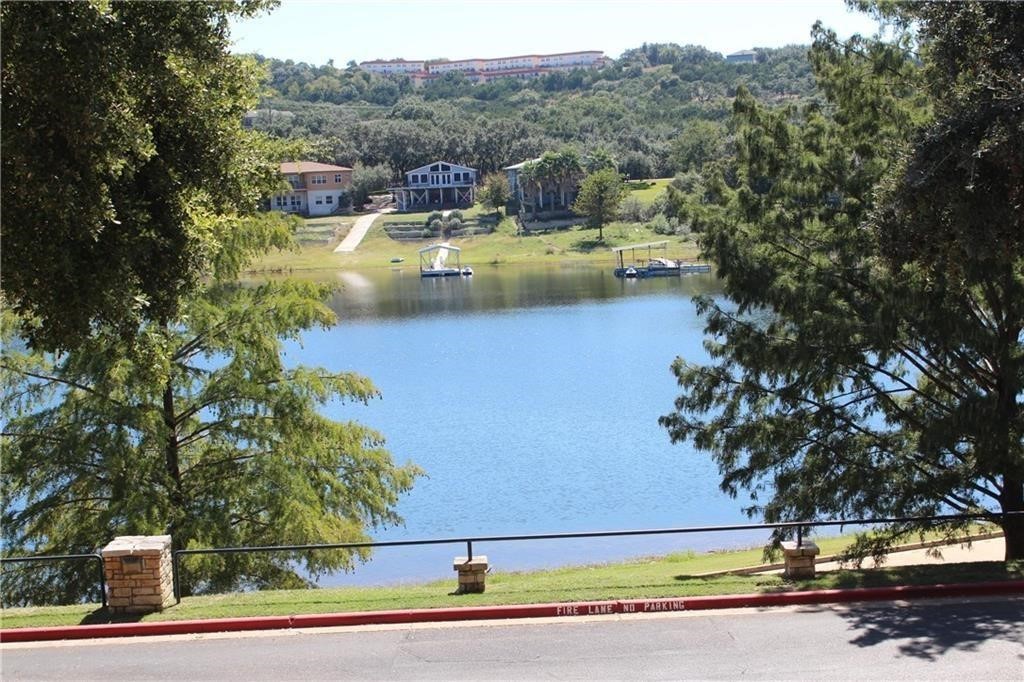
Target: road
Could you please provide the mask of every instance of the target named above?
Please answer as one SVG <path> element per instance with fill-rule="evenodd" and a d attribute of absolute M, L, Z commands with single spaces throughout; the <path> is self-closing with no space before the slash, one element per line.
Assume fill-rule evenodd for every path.
<path fill-rule="evenodd" d="M 1024 597 L 777 609 L 592 617 L 555 620 L 407 626 L 387 626 L 231 635 L 128 639 L 69 643 L 1 646 L 2 680 L 193 680 L 500 679 L 819 679 L 836 680 L 907 679 L 1024 680 Z"/>

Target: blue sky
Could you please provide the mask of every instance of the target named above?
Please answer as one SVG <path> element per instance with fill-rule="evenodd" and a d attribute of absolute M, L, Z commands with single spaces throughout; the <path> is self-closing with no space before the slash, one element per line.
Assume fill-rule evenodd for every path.
<path fill-rule="evenodd" d="M 866 15 L 848 10 L 842 0 L 797 1 L 793 0 L 633 0 L 478 0 L 473 2 L 449 0 L 284 0 L 275 11 L 257 18 L 232 23 L 234 51 L 322 65 L 332 58 L 336 65 L 380 58 L 427 59 L 441 57 L 456 59 L 600 49 L 612 58 L 645 42 L 670 42 L 701 45 L 724 54 L 750 48 L 810 43 L 810 28 L 818 18 L 842 36 L 875 32 L 875 23 Z"/>

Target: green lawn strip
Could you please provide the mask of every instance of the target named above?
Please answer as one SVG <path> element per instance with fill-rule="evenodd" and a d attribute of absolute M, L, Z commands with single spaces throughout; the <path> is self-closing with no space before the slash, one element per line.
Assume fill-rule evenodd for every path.
<path fill-rule="evenodd" d="M 737 594 L 807 589 L 822 589 L 988 581 L 1024 578 L 1021 566 L 1008 568 L 1002 561 L 838 571 L 819 574 L 815 580 L 792 582 L 777 574 L 736 575 L 705 575 L 709 572 L 759 565 L 763 553 L 758 549 L 703 554 L 679 553 L 661 557 L 597 565 L 524 572 L 495 572 L 488 575 L 486 593 L 477 595 L 454 595 L 455 578 L 431 582 L 382 587 L 353 587 L 237 593 L 183 598 L 181 603 L 163 612 L 143 616 L 142 621 L 150 621 L 447 607 Z M 69 606 L 3 609 L 1 627 L 8 628 L 110 622 L 135 619 L 112 617 L 93 604 Z M 824 555 L 837 551 L 848 545 L 848 538 L 828 538 L 817 541 Z"/>
<path fill-rule="evenodd" d="M 657 179 L 636 181 L 638 185 L 643 184 L 648 185 L 645 189 L 632 189 L 627 196 L 634 197 L 647 204 L 653 203 L 660 195 L 664 193 L 667 186 L 672 180 L 672 178 Z"/>
<path fill-rule="evenodd" d="M 696 243 L 683 241 L 677 237 L 657 234 L 645 225 L 616 222 L 604 227 L 604 242 L 597 242 L 597 229 L 578 227 L 524 236 L 516 235 L 514 222 L 506 217 L 492 234 L 453 238 L 448 241 L 461 249 L 460 264 L 473 266 L 511 264 L 543 265 L 576 262 L 611 265 L 616 261 L 610 247 L 669 239 L 668 257 L 694 259 L 697 255 Z M 387 235 L 383 227 L 388 220 L 406 220 L 422 214 L 408 214 L 398 217 L 394 214 L 378 218 L 356 250 L 351 253 L 333 253 L 335 243 L 302 243 L 298 250 L 267 254 L 249 269 L 252 274 L 288 272 L 299 270 L 326 270 L 395 267 L 391 259 L 403 258 L 402 267 L 417 270 L 419 262 L 418 250 L 439 240 L 435 239 L 395 240 Z"/>

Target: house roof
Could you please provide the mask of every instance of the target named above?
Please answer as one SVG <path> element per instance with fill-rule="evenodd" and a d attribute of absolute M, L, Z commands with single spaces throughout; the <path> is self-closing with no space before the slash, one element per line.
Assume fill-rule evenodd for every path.
<path fill-rule="evenodd" d="M 280 172 L 283 174 L 298 174 L 310 172 L 352 171 L 352 169 L 348 167 L 339 166 L 309 161 L 301 161 L 297 162 L 284 162 L 280 164 Z"/>
<path fill-rule="evenodd" d="M 428 173 L 431 166 L 437 164 L 445 164 L 451 167 L 452 170 L 467 171 L 472 171 L 475 173 L 477 169 L 459 164 L 443 160 L 435 160 L 435 161 L 413 169 L 406 171 L 405 175 L 408 175 L 412 173 Z"/>

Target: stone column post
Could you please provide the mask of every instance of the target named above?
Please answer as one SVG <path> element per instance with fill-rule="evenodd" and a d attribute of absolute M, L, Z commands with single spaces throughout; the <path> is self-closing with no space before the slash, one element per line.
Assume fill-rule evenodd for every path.
<path fill-rule="evenodd" d="M 815 558 L 820 552 L 819 546 L 812 542 L 804 541 L 800 544 L 794 541 L 782 541 L 785 566 L 784 574 L 785 578 L 801 579 L 815 578 Z"/>
<path fill-rule="evenodd" d="M 465 557 L 455 557 L 452 569 L 458 572 L 458 594 L 473 593 L 483 593 L 485 589 L 485 575 L 488 568 L 488 559 L 486 555 L 480 555 L 469 559 Z"/>
<path fill-rule="evenodd" d="M 171 535 L 156 536 L 118 536 L 100 551 L 103 561 L 108 593 L 108 608 L 115 613 L 144 613 L 160 611 L 174 603 L 172 570 Z"/>

